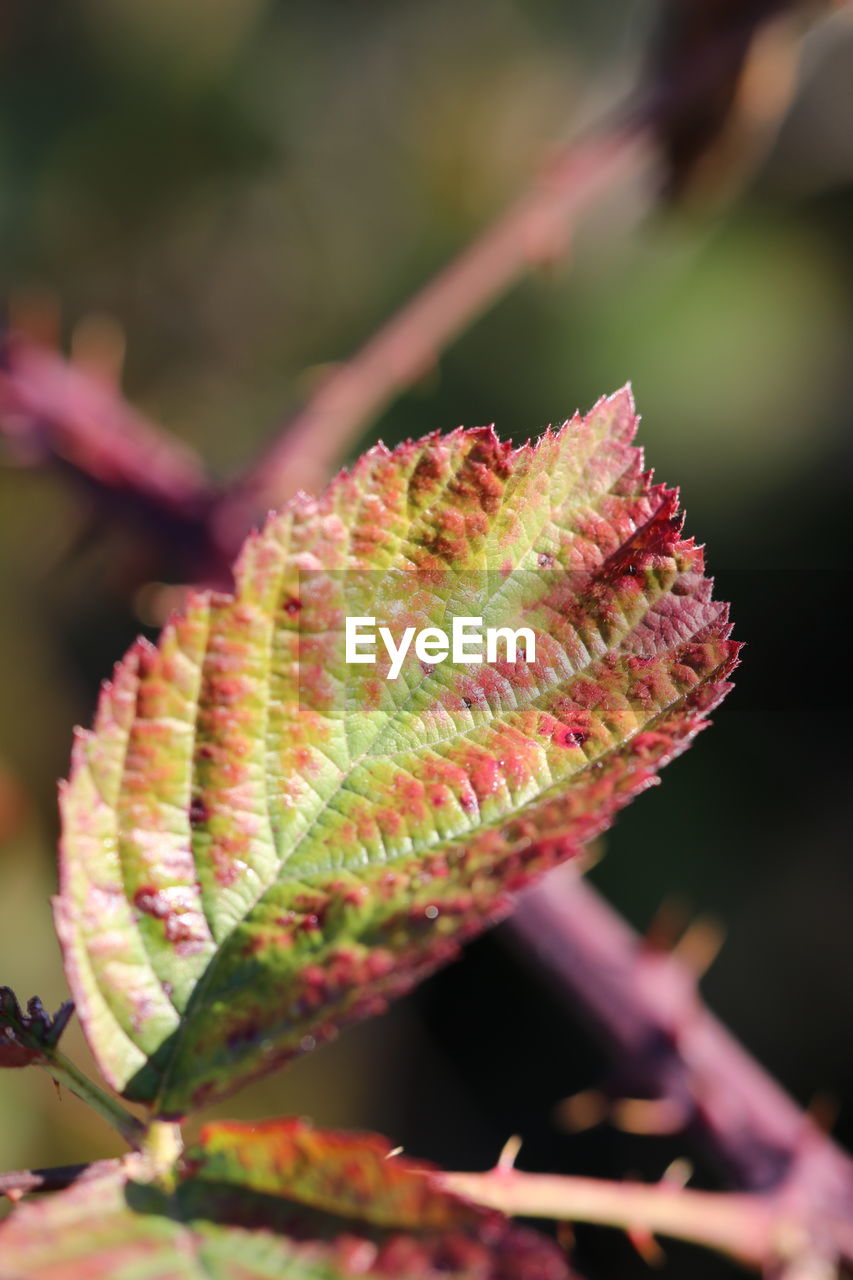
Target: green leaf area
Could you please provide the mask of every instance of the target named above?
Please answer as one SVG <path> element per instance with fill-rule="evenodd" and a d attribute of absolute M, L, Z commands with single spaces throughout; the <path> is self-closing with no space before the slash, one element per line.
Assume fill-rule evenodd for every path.
<path fill-rule="evenodd" d="M 234 596 L 196 593 L 154 646 L 138 642 L 105 685 L 93 731 L 78 733 L 69 782 L 64 786 L 61 888 L 55 914 L 75 1001 L 98 1063 L 114 1088 L 165 1117 L 185 1115 L 332 1035 L 343 1023 L 375 1012 L 456 953 L 458 944 L 509 910 L 513 892 L 580 849 L 689 742 L 723 695 L 736 657 L 724 606 L 712 600 L 700 549 L 682 536 L 676 493 L 653 483 L 632 441 L 637 423 L 629 391 L 623 391 L 517 451 L 484 428 L 372 450 L 316 500 L 301 496 L 248 539 L 236 568 Z M 343 620 L 355 613 L 401 627 L 473 615 L 490 627 L 527 625 L 537 638 L 535 662 L 426 663 L 411 649 L 396 680 L 387 668 L 345 662 Z"/>
<path fill-rule="evenodd" d="M 516 1227 L 494 1212 L 482 1210 L 442 1189 L 429 1166 L 391 1155 L 387 1142 L 374 1136 L 315 1131 L 297 1120 L 255 1125 L 220 1124 L 208 1126 L 177 1168 L 177 1186 L 168 1193 L 134 1175 L 140 1157 L 127 1157 L 125 1171 L 80 1184 L 48 1198 L 26 1202 L 0 1228 L 0 1280 L 281 1280 L 347 1280 L 351 1277 L 379 1277 L 394 1280 L 570 1280 L 563 1253 L 544 1236 Z"/>

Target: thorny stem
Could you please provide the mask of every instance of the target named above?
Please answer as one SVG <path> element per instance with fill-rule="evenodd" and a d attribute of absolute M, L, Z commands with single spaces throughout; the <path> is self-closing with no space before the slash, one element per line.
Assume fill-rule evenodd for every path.
<path fill-rule="evenodd" d="M 133 1149 L 138 1150 L 147 1134 L 145 1125 L 124 1108 L 121 1104 L 87 1076 L 57 1048 L 45 1053 L 45 1060 L 40 1064 L 60 1086 L 64 1086 L 85 1102 L 113 1127 Z"/>
<path fill-rule="evenodd" d="M 793 1188 L 770 1193 L 721 1193 L 694 1191 L 662 1183 L 657 1185 L 535 1174 L 500 1167 L 485 1173 L 450 1173 L 438 1175 L 442 1184 L 453 1193 L 511 1217 L 521 1216 L 600 1225 L 624 1230 L 637 1237 L 662 1235 L 718 1251 L 781 1280 L 826 1280 L 833 1275 L 837 1253 L 849 1256 L 851 1225 L 825 1218 L 806 1218 Z M 120 1170 L 121 1160 L 103 1160 L 91 1164 L 0 1174 L 0 1193 L 15 1199 L 32 1192 L 64 1189 L 79 1181 L 92 1181 Z M 142 1154 L 146 1174 L 171 1190 L 181 1143 L 175 1125 L 153 1124 Z M 826 1253 L 827 1242 L 832 1242 L 831 1256 Z"/>
<path fill-rule="evenodd" d="M 814 1224 L 800 1221 L 795 1202 L 789 1203 L 784 1192 L 770 1194 L 701 1192 L 663 1184 L 621 1183 L 589 1178 L 531 1174 L 514 1170 L 498 1169 L 482 1174 L 453 1173 L 441 1176 L 445 1187 L 478 1203 L 513 1216 L 537 1217 L 609 1226 L 654 1235 L 659 1234 L 715 1249 L 749 1265 L 768 1271 L 812 1255 Z"/>
<path fill-rule="evenodd" d="M 779 1280 L 826 1280 L 825 1256 L 853 1261 L 853 1161 L 819 1127 L 701 1003 L 695 976 L 673 956 L 653 951 L 570 865 L 559 869 L 522 896 L 509 926 L 523 945 L 520 952 L 545 972 L 574 1008 L 580 1008 L 609 1045 L 614 1062 L 621 1064 L 613 1090 L 669 1100 L 683 1113 L 685 1130 L 703 1139 L 739 1185 L 756 1193 L 742 1201 L 758 1212 L 763 1205 L 782 1206 L 787 1216 L 779 1221 L 800 1221 L 819 1239 L 820 1249 L 797 1259 L 798 1270 L 779 1270 Z"/>
<path fill-rule="evenodd" d="M 546 974 L 573 1009 L 580 1008 L 609 1047 L 620 1068 L 612 1086 L 623 1095 L 668 1099 L 683 1113 L 685 1129 L 708 1142 L 727 1170 L 745 1190 L 776 1188 L 792 1176 L 797 1165 L 808 1165 L 811 1177 L 819 1176 L 826 1193 L 842 1203 L 853 1218 L 853 1162 L 770 1076 L 701 1002 L 695 975 L 674 956 L 651 949 L 570 864 L 554 872 L 520 897 L 509 927 L 522 944 L 520 954 Z"/>

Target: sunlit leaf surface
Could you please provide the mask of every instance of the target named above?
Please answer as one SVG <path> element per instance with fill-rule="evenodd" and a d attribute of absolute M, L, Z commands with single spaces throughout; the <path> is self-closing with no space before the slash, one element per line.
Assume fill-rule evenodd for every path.
<path fill-rule="evenodd" d="M 682 537 L 675 493 L 652 483 L 632 442 L 636 424 L 630 393 L 622 392 L 518 451 L 482 428 L 371 451 L 316 500 L 299 497 L 247 542 L 238 565 L 234 597 L 197 593 L 155 646 L 138 642 L 104 688 L 94 730 L 79 734 L 63 799 L 62 876 L 57 918 L 73 993 L 98 1061 L 113 1086 L 166 1116 L 177 1116 L 221 1096 L 384 1004 L 455 954 L 459 943 L 508 910 L 511 894 L 545 869 L 573 855 L 690 740 L 724 692 L 735 657 L 724 606 L 712 601 L 699 548 Z M 536 661 L 426 662 L 410 649 L 395 680 L 383 650 L 375 666 L 345 662 L 344 619 L 373 615 L 396 633 L 472 615 L 491 627 L 530 627 L 536 639 Z"/>

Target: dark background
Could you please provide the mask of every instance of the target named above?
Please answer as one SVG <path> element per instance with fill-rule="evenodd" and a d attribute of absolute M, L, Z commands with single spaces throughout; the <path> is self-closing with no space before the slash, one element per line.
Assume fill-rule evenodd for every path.
<path fill-rule="evenodd" d="M 722 179 L 680 208 L 647 213 L 623 191 L 581 235 L 569 260 L 535 272 L 443 355 L 435 370 L 369 430 L 389 443 L 433 429 L 495 421 L 500 432 L 522 440 L 631 379 L 643 419 L 641 439 L 660 479 L 681 484 L 689 531 L 708 544 L 708 561 L 746 647 L 735 691 L 693 750 L 619 820 L 593 878 L 637 926 L 645 927 L 663 902 L 677 900 L 722 922 L 728 940 L 703 986 L 711 1005 L 802 1102 L 827 1093 L 841 1104 L 836 1134 L 853 1144 L 850 599 L 853 483 L 853 128 L 853 24 L 841 14 L 812 34 L 796 66 L 794 102 L 735 197 Z M 268 0 L 83 0 L 45 5 L 6 0 L 0 12 L 0 287 L 11 321 L 57 331 L 75 355 L 126 344 L 124 391 L 153 417 L 193 445 L 223 479 L 247 462 L 329 363 L 344 357 L 523 187 L 555 148 L 632 83 L 647 35 L 647 5 L 519 0 L 272 3 Z M 679 1140 L 633 1139 L 605 1127 L 574 1137 L 560 1131 L 553 1112 L 559 1100 L 600 1080 L 604 1063 L 593 1041 L 513 954 L 501 929 L 395 1009 L 225 1106 L 225 1114 L 309 1113 L 319 1123 L 381 1128 L 412 1153 L 455 1167 L 486 1167 L 512 1132 L 525 1136 L 521 1167 L 656 1178 L 679 1153 L 697 1161 L 697 1184 L 713 1185 L 713 1169 Z M 145 621 L 145 582 L 169 575 L 129 534 L 98 520 L 63 482 L 8 453 L 0 488 L 0 980 L 56 1005 L 66 993 L 47 900 L 55 885 L 56 778 L 66 771 L 72 724 L 89 720 L 98 684 Z M 111 1133 L 40 1073 L 5 1073 L 0 1081 L 0 1167 L 62 1163 L 114 1152 Z M 611 1232 L 580 1233 L 580 1261 L 592 1276 L 642 1274 L 627 1242 Z M 706 1254 L 670 1247 L 667 1276 L 719 1276 L 730 1269 Z M 68 1045 L 86 1058 L 76 1029 Z"/>

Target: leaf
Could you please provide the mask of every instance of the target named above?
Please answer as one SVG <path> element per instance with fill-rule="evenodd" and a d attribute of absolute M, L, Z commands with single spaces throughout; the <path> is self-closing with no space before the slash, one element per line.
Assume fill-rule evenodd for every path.
<path fill-rule="evenodd" d="M 383 1136 L 316 1129 L 300 1119 L 290 1118 L 257 1123 L 217 1122 L 204 1126 L 197 1144 L 186 1152 L 185 1164 L 195 1177 L 210 1181 L 244 1186 L 254 1191 L 284 1197 L 329 1213 L 360 1220 L 381 1227 L 441 1231 L 456 1230 L 482 1223 L 491 1215 L 444 1189 L 434 1176 L 433 1166 L 392 1154 L 392 1146 Z"/>
<path fill-rule="evenodd" d="M 631 393 L 622 391 L 538 442 L 514 451 L 485 428 L 370 451 L 316 501 L 300 496 L 248 541 L 237 565 L 235 596 L 195 594 L 155 647 L 139 641 L 104 688 L 93 732 L 78 734 L 63 803 L 61 890 L 55 911 L 72 991 L 99 1064 L 113 1087 L 169 1118 L 215 1100 L 405 991 L 511 906 L 511 893 L 574 853 L 688 744 L 725 692 L 736 654 L 723 606 L 712 601 L 699 547 L 681 537 L 676 495 L 643 473 Z M 535 663 L 423 664 L 410 652 L 398 680 L 384 679 L 388 668 L 344 663 L 343 617 L 364 615 L 401 624 L 476 615 L 492 626 L 528 624 L 536 634 Z"/>
<path fill-rule="evenodd" d="M 46 1054 L 56 1046 L 74 1010 L 73 1002 L 65 1002 L 53 1017 L 49 1016 L 37 996 L 28 1001 L 26 1015 L 22 1010 L 16 996 L 10 988 L 2 986 L 0 990 L 0 1068 L 17 1068 L 46 1061 Z"/>
<path fill-rule="evenodd" d="M 316 1132 L 294 1121 L 258 1126 L 211 1125 L 184 1162 L 182 1179 L 171 1196 L 120 1173 L 78 1185 L 47 1200 L 24 1203 L 0 1229 L 0 1280 L 212 1280 L 335 1280 L 375 1276 L 395 1280 L 571 1280 L 562 1253 L 544 1236 L 512 1225 L 499 1214 L 479 1209 L 439 1188 L 429 1166 L 385 1157 L 388 1145 L 379 1137 Z M 320 1201 L 327 1213 L 313 1211 Z M 273 1194 L 254 1194 L 253 1187 Z"/>

